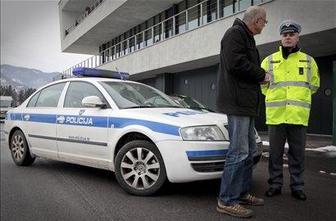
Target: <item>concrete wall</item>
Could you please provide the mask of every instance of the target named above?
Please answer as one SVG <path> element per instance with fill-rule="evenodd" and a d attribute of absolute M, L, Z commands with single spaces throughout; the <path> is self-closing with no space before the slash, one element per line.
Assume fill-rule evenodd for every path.
<path fill-rule="evenodd" d="M 106 17 L 114 12 L 118 8 L 128 0 L 118 0 L 116 1 L 106 0 L 99 6 L 77 26 L 75 30 L 69 33 L 66 37 L 62 34 L 61 41 L 61 45 L 62 51 L 66 52 L 70 52 L 74 51 L 79 52 L 90 54 L 98 54 L 98 47 L 95 39 L 99 39 L 99 33 L 103 34 L 104 30 L 97 31 L 94 38 L 91 37 L 87 38 L 86 36 L 88 32 L 96 27 L 96 25 Z M 61 33 L 64 33 L 64 29 L 68 27 L 69 20 L 69 16 L 70 12 L 63 12 L 61 5 L 59 9 L 60 19 Z M 74 18 L 72 22 L 74 25 L 76 18 L 77 13 L 73 12 L 72 18 Z M 85 41 L 82 40 L 83 43 L 79 44 L 74 44 L 77 40 L 85 38 Z M 100 44 L 104 43 L 103 38 L 100 43 Z M 64 20 L 62 19 L 64 15 Z M 92 39 L 92 41 L 89 40 Z"/>
<path fill-rule="evenodd" d="M 101 68 L 115 70 L 115 66 L 120 70 L 127 71 L 132 74 L 141 74 L 140 78 L 153 76 L 160 73 L 174 73 L 197 68 L 209 66 L 219 62 L 218 58 L 220 41 L 225 32 L 232 24 L 236 17 L 242 18 L 243 13 L 239 13 L 234 15 L 214 22 L 194 30 L 160 42 L 154 45 L 108 63 L 101 66 Z M 263 50 L 264 55 L 267 50 L 276 48 L 274 45 L 278 44 L 279 36 L 278 28 L 280 21 L 291 18 L 295 20 L 301 24 L 303 28 L 301 35 L 308 36 L 307 40 L 312 40 L 308 37 L 315 33 L 331 29 L 334 33 L 336 29 L 335 14 L 336 8 L 336 1 L 288 1 L 274 0 L 263 5 L 266 9 L 268 13 L 267 18 L 269 22 L 261 35 L 256 36 L 256 41 L 258 45 L 266 45 L 272 42 L 273 46 Z M 335 52 L 336 39 L 329 39 L 326 55 Z M 324 40 L 320 39 L 319 45 L 327 44 Z"/>
<path fill-rule="evenodd" d="M 74 31 L 71 31 L 64 39 L 64 34 L 61 40 L 62 51 L 67 52 L 89 54 L 98 54 L 98 47 L 102 44 L 138 25 L 142 23 L 148 19 L 172 6 L 172 5 L 181 1 L 182 0 L 163 0 L 165 1 L 157 0 L 106 0 L 94 10 L 78 25 Z M 61 2 L 59 9 L 60 21 L 65 20 L 61 18 L 64 16 L 63 11 L 78 13 L 77 7 L 80 8 L 85 8 L 85 5 L 90 5 L 89 3 L 76 0 Z M 61 32 L 64 32 L 64 28 L 66 28 L 67 23 L 61 23 Z M 84 13 L 84 9 L 79 12 Z M 76 19 L 74 19 L 72 23 L 74 24 Z"/>

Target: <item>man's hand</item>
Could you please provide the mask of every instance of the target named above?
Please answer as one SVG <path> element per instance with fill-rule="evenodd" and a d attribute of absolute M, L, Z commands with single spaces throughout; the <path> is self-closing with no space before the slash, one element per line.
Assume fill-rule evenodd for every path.
<path fill-rule="evenodd" d="M 268 72 L 266 72 L 264 80 L 261 82 L 259 83 L 261 84 L 265 84 L 271 82 L 272 78 L 272 75 Z"/>

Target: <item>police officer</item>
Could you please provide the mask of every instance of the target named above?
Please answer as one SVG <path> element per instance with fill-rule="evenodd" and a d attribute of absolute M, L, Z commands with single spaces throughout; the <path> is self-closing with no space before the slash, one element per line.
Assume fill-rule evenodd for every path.
<path fill-rule="evenodd" d="M 298 45 L 301 26 L 296 22 L 291 20 L 287 20 L 282 22 L 280 26 L 281 44 L 278 51 L 265 58 L 261 64 L 264 69 L 272 74 L 272 78 L 270 82 L 262 85 L 262 92 L 265 96 L 266 112 L 266 123 L 269 127 L 270 154 L 269 161 L 269 178 L 268 182 L 270 186 L 264 195 L 271 197 L 281 194 L 281 190 L 283 183 L 283 162 L 284 146 L 286 139 L 289 145 L 288 156 L 288 160 L 290 176 L 290 185 L 292 196 L 299 200 L 306 200 L 306 196 L 303 190 L 304 184 L 303 176 L 304 166 L 304 156 L 306 137 L 306 129 L 308 125 L 311 103 L 311 95 L 315 93 L 319 87 L 320 83 L 317 64 L 312 57 L 300 51 Z"/>

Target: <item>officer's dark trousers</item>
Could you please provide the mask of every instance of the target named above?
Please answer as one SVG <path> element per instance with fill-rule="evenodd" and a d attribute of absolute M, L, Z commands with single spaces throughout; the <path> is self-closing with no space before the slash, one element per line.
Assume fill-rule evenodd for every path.
<path fill-rule="evenodd" d="M 301 125 L 279 124 L 281 125 L 269 125 L 270 156 L 269 159 L 269 178 L 268 182 L 272 188 L 282 188 L 283 182 L 283 162 L 284 146 L 287 139 L 289 145 L 288 156 L 288 163 L 290 175 L 290 187 L 292 191 L 299 190 L 303 190 L 304 182 L 303 178 L 304 164 L 304 155 L 306 139 L 306 127 Z"/>

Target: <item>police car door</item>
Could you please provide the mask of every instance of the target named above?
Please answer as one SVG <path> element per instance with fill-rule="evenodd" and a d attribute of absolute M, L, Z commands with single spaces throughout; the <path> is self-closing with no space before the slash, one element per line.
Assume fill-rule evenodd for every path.
<path fill-rule="evenodd" d="M 95 107 L 83 107 L 82 102 L 83 98 L 89 96 L 98 96 L 103 102 L 107 103 L 104 97 L 97 87 L 89 82 L 79 81 L 71 81 L 67 89 L 64 99 L 63 108 L 60 107 L 57 118 L 57 141 L 60 159 L 71 162 L 97 167 L 106 167 L 108 164 L 108 160 L 111 155 L 108 150 L 107 140 L 108 130 L 108 114 L 110 111 L 109 107 L 105 108 Z"/>
<path fill-rule="evenodd" d="M 31 149 L 33 153 L 38 155 L 51 158 L 57 158 L 56 131 L 56 120 L 57 108 L 60 103 L 60 98 L 63 90 L 66 83 L 58 83 L 44 88 L 34 95 L 29 101 L 26 107 L 23 111 L 22 115 L 23 125 L 23 129 L 26 133 L 27 139 L 29 143 Z"/>

